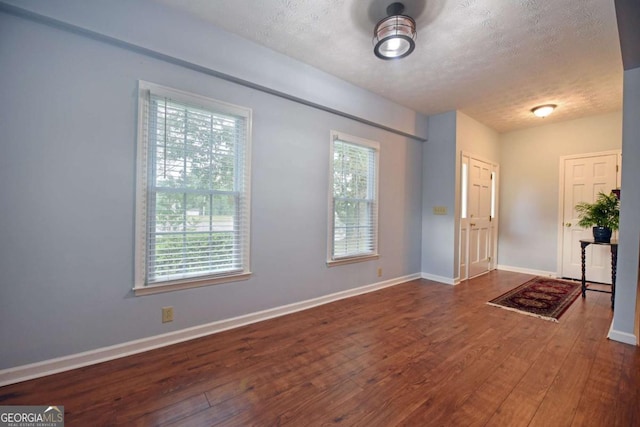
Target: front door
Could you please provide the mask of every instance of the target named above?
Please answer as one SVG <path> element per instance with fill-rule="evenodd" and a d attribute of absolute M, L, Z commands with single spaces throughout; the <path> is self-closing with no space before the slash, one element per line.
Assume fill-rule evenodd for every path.
<path fill-rule="evenodd" d="M 594 202 L 600 192 L 607 194 L 619 186 L 618 177 L 618 153 L 588 155 L 563 159 L 564 168 L 564 183 L 562 237 L 562 277 L 577 279 L 581 279 L 581 252 L 579 240 L 593 238 L 592 230 L 583 228 L 578 225 L 579 218 L 574 208 L 580 202 Z M 590 281 L 611 284 L 611 268 L 610 247 L 602 245 L 591 245 L 587 247 L 586 260 L 586 278 Z"/>
<path fill-rule="evenodd" d="M 468 252 L 468 277 L 473 277 L 489 271 L 492 251 L 492 230 L 491 225 L 492 205 L 492 164 L 478 160 L 472 157 L 469 159 L 468 196 L 467 208 L 469 245 Z"/>

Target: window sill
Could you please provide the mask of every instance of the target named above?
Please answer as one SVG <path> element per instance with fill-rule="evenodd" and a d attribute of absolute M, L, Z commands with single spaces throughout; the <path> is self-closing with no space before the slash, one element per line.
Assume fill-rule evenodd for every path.
<path fill-rule="evenodd" d="M 139 287 L 134 287 L 133 290 L 136 296 L 142 296 L 187 289 L 201 287 L 210 286 L 225 283 L 248 280 L 252 274 L 250 271 L 245 273 L 237 274 L 219 277 L 194 279 L 187 279 L 165 284 L 155 284 Z"/>
<path fill-rule="evenodd" d="M 327 260 L 327 267 L 332 267 L 341 265 L 361 262 L 379 259 L 379 254 L 375 254 L 371 255 L 367 255 L 351 257 L 334 260 Z"/>

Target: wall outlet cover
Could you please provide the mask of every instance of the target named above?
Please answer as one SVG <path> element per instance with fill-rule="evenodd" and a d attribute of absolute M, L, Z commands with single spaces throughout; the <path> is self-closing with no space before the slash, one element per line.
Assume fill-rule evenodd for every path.
<path fill-rule="evenodd" d="M 172 322 L 174 319 L 174 314 L 173 307 L 162 307 L 162 321 L 163 323 Z"/>

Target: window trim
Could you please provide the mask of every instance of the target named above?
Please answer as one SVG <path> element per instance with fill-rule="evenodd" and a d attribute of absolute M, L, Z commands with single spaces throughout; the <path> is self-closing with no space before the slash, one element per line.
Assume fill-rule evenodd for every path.
<path fill-rule="evenodd" d="M 379 259 L 379 192 L 380 170 L 379 164 L 380 154 L 380 143 L 378 142 L 332 130 L 330 133 L 329 155 L 328 194 L 328 221 L 327 254 L 326 263 L 328 267 L 336 266 Z M 373 253 L 351 255 L 334 258 L 334 234 L 335 214 L 333 189 L 334 183 L 334 145 L 336 140 L 363 147 L 373 149 L 375 153 L 375 179 L 373 192 L 375 204 L 375 218 L 373 226 L 374 239 L 373 246 L 374 244 Z"/>
<path fill-rule="evenodd" d="M 252 109 L 227 103 L 200 95 L 144 81 L 138 80 L 138 99 L 137 124 L 135 219 L 134 284 L 133 291 L 136 296 L 146 295 L 231 282 L 247 280 L 251 277 L 250 258 L 251 191 L 251 155 Z M 147 284 L 146 281 L 147 233 L 149 190 L 152 162 L 149 153 L 148 120 L 151 93 L 169 98 L 177 102 L 223 113 L 246 118 L 246 139 L 244 145 L 244 189 L 246 228 L 242 233 L 246 238 L 243 247 L 243 264 L 240 269 L 224 273 L 203 275 Z"/>

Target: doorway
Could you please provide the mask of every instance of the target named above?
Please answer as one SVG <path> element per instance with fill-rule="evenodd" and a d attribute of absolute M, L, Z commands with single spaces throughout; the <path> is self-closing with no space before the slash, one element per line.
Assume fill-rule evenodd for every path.
<path fill-rule="evenodd" d="M 461 171 L 460 248 L 460 279 L 465 280 L 485 273 L 495 268 L 497 250 L 498 174 L 499 166 L 491 162 L 469 153 L 461 153 Z"/>
<path fill-rule="evenodd" d="M 620 187 L 620 166 L 621 154 L 619 150 L 605 152 L 560 157 L 559 215 L 558 244 L 559 251 L 558 256 L 559 276 L 572 279 L 581 279 L 582 270 L 580 240 L 593 238 L 591 229 L 582 228 L 578 224 L 579 219 L 575 210 L 575 205 L 581 202 L 593 203 L 600 192 L 608 194 L 614 189 Z M 589 281 L 611 284 L 611 266 L 610 247 L 601 245 L 588 245 L 586 255 L 586 276 Z"/>

